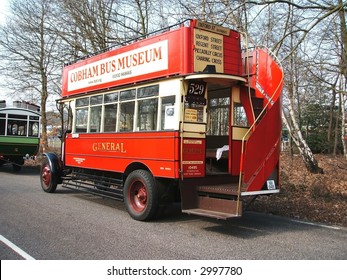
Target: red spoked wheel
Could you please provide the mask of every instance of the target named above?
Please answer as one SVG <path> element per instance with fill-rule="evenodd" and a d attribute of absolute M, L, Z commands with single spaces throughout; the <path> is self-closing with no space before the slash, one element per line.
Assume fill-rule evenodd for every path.
<path fill-rule="evenodd" d="M 152 219 L 155 215 L 157 211 L 158 207 L 158 191 L 156 187 L 155 180 L 151 174 L 151 173 L 145 170 L 136 170 L 130 173 L 125 182 L 124 191 L 124 198 L 126 207 L 128 212 L 133 219 L 143 221 Z"/>
<path fill-rule="evenodd" d="M 45 159 L 41 166 L 40 175 L 41 186 L 44 191 L 50 193 L 51 193 L 55 192 L 57 185 L 56 180 L 54 180 L 54 175 L 52 172 L 51 167 L 47 158 L 45 158 Z"/>
<path fill-rule="evenodd" d="M 144 182 L 136 181 L 130 186 L 129 193 L 129 200 L 132 208 L 139 213 L 143 211 L 145 209 L 147 202 L 147 191 L 145 185 L 142 183 Z"/>

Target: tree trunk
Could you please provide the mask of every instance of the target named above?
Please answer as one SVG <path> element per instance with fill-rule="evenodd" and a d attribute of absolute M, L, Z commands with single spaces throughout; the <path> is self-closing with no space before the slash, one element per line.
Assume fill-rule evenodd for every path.
<path fill-rule="evenodd" d="M 333 90 L 332 95 L 332 100 L 330 104 L 329 113 L 329 122 L 327 134 L 328 150 L 329 154 L 331 151 L 332 134 L 333 128 L 334 110 L 334 109 L 336 101 L 336 92 L 337 91 Z M 335 89 L 336 84 L 336 82 L 334 87 Z"/>
<path fill-rule="evenodd" d="M 339 11 L 341 35 L 342 43 L 341 63 L 341 71 L 345 78 L 346 80 L 347 78 L 347 30 L 345 16 L 345 11 L 342 0 L 338 0 L 340 1 L 338 2 L 341 7 Z"/>
<path fill-rule="evenodd" d="M 346 82 L 343 88 L 341 84 L 341 88 L 340 94 L 341 104 L 341 137 L 343 148 L 344 156 L 347 161 L 347 125 L 346 120 L 347 118 L 345 108 L 346 98 L 347 94 L 346 89 Z"/>
<path fill-rule="evenodd" d="M 340 90 L 341 108 L 342 116 L 341 120 L 342 132 L 342 139 L 344 155 L 347 160 L 347 134 L 346 119 L 345 104 L 346 98 L 347 68 L 347 30 L 345 16 L 345 9 L 341 8 L 339 11 L 340 22 L 341 36 L 342 40 L 341 63 L 341 73 L 344 78 L 344 84 L 342 81 L 343 78 L 341 76 L 340 83 Z M 343 2 L 344 1 L 340 0 L 338 2 L 341 7 L 343 7 Z"/>
<path fill-rule="evenodd" d="M 340 110 L 343 110 L 341 100 L 340 98 L 339 103 L 338 109 L 337 111 L 335 121 L 334 137 L 333 150 L 333 155 L 336 156 L 337 154 L 338 138 L 339 138 L 338 135 L 339 120 L 340 114 Z"/>
<path fill-rule="evenodd" d="M 48 148 L 47 133 L 47 125 L 46 108 L 46 104 L 48 96 L 47 87 L 47 78 L 44 72 L 41 73 L 42 83 L 41 103 L 41 127 L 42 131 L 41 136 L 41 142 L 40 149 L 39 153 L 41 154 L 46 152 Z"/>
<path fill-rule="evenodd" d="M 308 171 L 315 174 L 322 173 L 323 173 L 323 169 L 319 167 L 317 160 L 315 159 L 313 154 L 311 150 L 304 139 L 296 121 L 294 113 L 292 106 L 289 106 L 290 122 L 288 121 L 286 116 L 284 114 L 284 119 L 283 117 L 284 122 L 287 127 L 290 134 L 291 138 L 297 147 L 306 167 Z"/>
<path fill-rule="evenodd" d="M 293 141 L 297 147 L 306 167 L 309 172 L 314 173 L 323 173 L 323 169 L 318 166 L 318 162 L 314 157 L 312 152 L 304 138 L 301 131 L 301 127 L 298 122 L 297 117 L 300 122 L 300 113 L 298 117 L 294 113 L 295 102 L 295 98 L 298 97 L 298 105 L 300 109 L 300 104 L 298 96 L 299 91 L 298 84 L 300 80 L 300 72 L 298 68 L 300 65 L 295 60 L 297 57 L 295 49 L 291 56 L 289 63 L 289 69 L 288 73 L 289 77 L 287 86 L 289 103 L 288 104 L 288 117 L 283 113 L 286 125 Z M 291 32 L 290 39 L 290 47 L 294 48 L 294 43 L 295 39 L 293 34 Z"/>

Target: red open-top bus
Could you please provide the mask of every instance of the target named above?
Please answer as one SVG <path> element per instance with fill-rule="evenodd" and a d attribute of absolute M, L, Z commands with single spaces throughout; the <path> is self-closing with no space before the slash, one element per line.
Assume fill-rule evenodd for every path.
<path fill-rule="evenodd" d="M 242 50 L 240 33 L 223 27 L 195 20 L 190 20 L 166 31 L 67 65 L 63 70 L 62 98 L 59 102 L 72 111 L 72 130 L 64 133 L 61 157 L 52 153 L 46 153 L 46 159 L 41 168 L 41 184 L 44 191 L 53 193 L 59 183 L 64 187 L 77 189 L 100 195 L 123 200 L 131 217 L 138 220 L 147 220 L 155 218 L 162 205 L 181 200 L 182 212 L 223 219 L 242 216 L 242 209 L 250 198 L 279 192 L 279 162 L 281 131 L 281 92 L 283 84 L 283 71 L 276 59 L 267 49 Z"/>

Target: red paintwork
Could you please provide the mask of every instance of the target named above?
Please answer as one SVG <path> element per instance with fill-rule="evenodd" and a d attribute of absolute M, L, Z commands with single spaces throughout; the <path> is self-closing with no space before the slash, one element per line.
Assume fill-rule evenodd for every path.
<path fill-rule="evenodd" d="M 42 168 L 41 177 L 43 178 L 41 179 L 45 186 L 45 188 L 48 188 L 51 182 L 52 178 L 51 170 L 48 163 Z"/>
<path fill-rule="evenodd" d="M 128 199 L 130 202 L 132 209 L 137 212 L 140 213 L 145 209 L 147 202 L 148 195 L 147 192 L 146 188 L 143 182 L 139 181 L 135 181 L 130 187 L 128 195 Z"/>
<path fill-rule="evenodd" d="M 201 177 L 205 177 L 205 152 L 206 140 L 204 139 L 185 138 L 183 141 L 182 165 L 183 173 L 183 178 Z"/>
<path fill-rule="evenodd" d="M 266 113 L 255 127 L 249 138 L 245 143 L 245 148 L 242 155 L 241 171 L 243 174 L 244 185 L 248 191 L 256 191 L 261 190 L 264 184 L 275 168 L 279 166 L 280 142 L 282 126 L 281 111 L 281 93 L 283 85 L 283 72 L 279 65 L 262 49 L 257 49 L 253 56 L 258 59 L 257 63 L 252 63 L 258 65 L 256 77 L 252 79 L 251 84 L 255 90 L 255 95 L 259 98 L 264 98 L 264 106 L 267 106 Z M 269 97 L 271 97 L 271 101 L 267 102 Z M 249 108 L 246 105 L 245 109 Z"/>
<path fill-rule="evenodd" d="M 248 191 L 261 189 L 264 183 L 278 163 L 280 150 L 280 141 L 282 125 L 281 120 L 281 104 L 279 98 L 272 108 L 262 119 L 255 130 L 247 141 L 245 148 L 245 155 L 243 164 L 244 182 L 248 187 Z M 253 180 L 257 178 L 259 179 L 259 183 Z"/>
<path fill-rule="evenodd" d="M 90 133 L 86 134 L 79 134 L 79 138 L 73 138 L 73 134 L 67 134 L 65 145 L 65 165 L 70 166 L 117 172 L 124 172 L 128 166 L 134 163 L 140 163 L 148 167 L 152 174 L 159 177 L 178 178 L 179 162 L 179 132 L 134 132 L 132 133 L 120 133 L 108 134 L 110 133 L 94 134 Z M 103 147 L 101 143 L 105 143 Z"/>
<path fill-rule="evenodd" d="M 251 87 L 255 88 L 255 96 L 259 98 L 264 98 L 264 107 L 267 103 L 271 96 L 273 100 L 277 100 L 280 96 L 282 91 L 283 83 L 283 70 L 279 66 L 273 59 L 266 50 L 262 49 L 256 49 L 253 54 L 252 73 L 257 73 L 254 77 L 250 79 L 251 83 Z M 269 108 L 274 104 L 270 103 Z"/>
<path fill-rule="evenodd" d="M 242 61 L 241 52 L 240 39 L 240 35 L 238 32 L 231 30 L 230 32 L 230 36 L 228 37 L 224 36 L 224 42 L 223 46 L 224 50 L 224 73 L 228 74 L 237 75 L 242 75 Z"/>
<path fill-rule="evenodd" d="M 241 151 L 242 141 L 240 140 L 232 140 L 231 144 L 231 148 L 229 151 L 229 158 L 231 158 L 231 162 L 230 160 L 231 166 L 231 174 L 235 176 L 238 176 L 240 172 L 240 163 Z"/>

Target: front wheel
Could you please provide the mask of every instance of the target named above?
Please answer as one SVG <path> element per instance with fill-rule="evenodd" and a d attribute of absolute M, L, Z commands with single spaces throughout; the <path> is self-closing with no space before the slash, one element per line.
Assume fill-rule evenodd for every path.
<path fill-rule="evenodd" d="M 20 157 L 18 158 L 16 158 L 12 164 L 13 169 L 15 172 L 19 172 L 21 170 L 22 166 L 24 163 L 24 159 Z"/>
<path fill-rule="evenodd" d="M 44 160 L 44 161 L 41 166 L 40 172 L 40 176 L 41 186 L 44 191 L 48 193 L 54 193 L 57 187 L 57 181 L 55 177 L 55 175 L 52 171 L 49 161 L 46 157 Z"/>
<path fill-rule="evenodd" d="M 156 215 L 159 203 L 158 202 L 158 190 L 156 186 L 156 182 L 151 173 L 145 170 L 136 170 L 130 173 L 125 182 L 124 189 L 124 197 L 125 205 L 130 216 L 135 220 L 144 221 L 152 219 Z"/>

